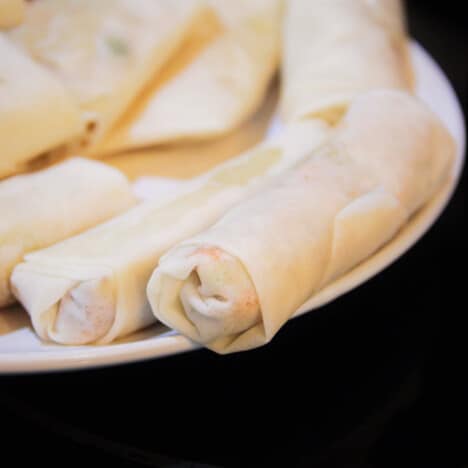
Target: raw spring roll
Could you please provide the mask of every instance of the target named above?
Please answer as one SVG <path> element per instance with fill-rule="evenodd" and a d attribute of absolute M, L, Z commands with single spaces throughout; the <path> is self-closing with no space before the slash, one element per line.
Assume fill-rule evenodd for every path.
<path fill-rule="evenodd" d="M 149 282 L 147 291 L 150 304 L 157 319 L 190 338 L 220 353 L 246 350 L 266 343 L 305 301 L 325 285 L 365 259 L 392 238 L 413 213 L 424 204 L 448 175 L 454 153 L 454 144 L 447 131 L 424 105 L 411 96 L 399 91 L 373 91 L 356 99 L 330 139 L 302 163 L 271 184 L 263 191 L 232 208 L 214 225 L 199 235 L 186 239 L 163 256 Z"/>
<path fill-rule="evenodd" d="M 153 144 L 167 143 L 182 139 L 204 139 L 222 135 L 237 127 L 259 107 L 265 96 L 268 86 L 277 67 L 280 53 L 280 33 L 282 5 L 282 0 L 208 0 L 212 12 L 195 28 L 181 50 L 154 84 L 150 86 L 97 149 L 95 153 L 108 153 Z"/>
<path fill-rule="evenodd" d="M 36 173 L 12 177 L 0 183 L 0 308 L 14 301 L 8 279 L 15 265 L 22 261 L 25 254 L 34 250 L 43 248 L 83 231 L 116 215 L 136 203 L 130 185 L 125 177 L 115 169 L 100 163 L 80 158 L 74 158 Z"/>
<path fill-rule="evenodd" d="M 142 89 L 148 83 L 180 45 L 204 9 L 203 5 L 196 0 L 42 0 L 29 3 L 23 23 L 10 33 L 12 40 L 22 47 L 36 60 L 50 69 L 72 93 L 81 107 L 83 117 L 89 128 L 89 140 L 98 141 L 125 110 Z"/>
<path fill-rule="evenodd" d="M 13 27 L 19 25 L 23 19 L 25 7 L 25 0 L 0 0 L 0 29 L 5 29 Z"/>
<path fill-rule="evenodd" d="M 326 119 L 331 123 L 336 123 L 354 97 L 363 92 L 377 88 L 411 89 L 413 82 L 412 68 L 410 63 L 403 8 L 401 0 L 288 0 L 286 11 L 283 38 L 284 54 L 282 72 L 283 83 L 282 104 L 282 115 L 288 121 L 312 116 Z"/>
<path fill-rule="evenodd" d="M 106 158 L 106 162 L 112 165 L 126 174 L 132 180 L 140 179 L 134 188 L 139 191 L 141 179 L 146 180 L 155 176 L 159 179 L 162 177 L 179 180 L 192 180 L 196 177 L 202 176 L 218 165 L 247 151 L 262 142 L 269 132 L 273 133 L 275 129 L 272 125 L 272 120 L 277 108 L 278 87 L 272 89 L 258 111 L 240 127 L 222 137 L 198 142 L 181 142 L 177 144 L 152 146 L 115 154 Z M 142 193 L 143 199 L 148 195 Z"/>
<path fill-rule="evenodd" d="M 83 130 L 78 107 L 62 85 L 46 70 L 35 63 L 20 50 L 12 44 L 4 34 L 0 32 L 0 179 L 23 169 L 30 161 L 78 136 Z"/>
<path fill-rule="evenodd" d="M 219 218 L 227 208 L 261 187 L 264 182 L 292 165 L 323 140 L 328 129 L 321 121 L 315 122 L 309 121 L 293 127 L 277 140 L 265 143 L 211 171 L 193 191 L 165 203 L 158 201 L 144 203 L 124 214 L 85 233 L 44 250 L 27 255 L 24 262 L 15 268 L 11 281 L 15 295 L 29 313 L 35 330 L 42 339 L 67 344 L 106 343 L 146 326 L 155 321 L 146 297 L 146 284 L 160 256 L 174 244 L 205 229 Z"/>

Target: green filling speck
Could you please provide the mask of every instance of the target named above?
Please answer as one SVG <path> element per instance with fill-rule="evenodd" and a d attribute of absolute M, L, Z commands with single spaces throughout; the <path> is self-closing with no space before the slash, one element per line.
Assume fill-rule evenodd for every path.
<path fill-rule="evenodd" d="M 129 51 L 129 49 L 128 45 L 125 41 L 120 38 L 116 37 L 107 37 L 106 39 L 106 43 L 110 50 L 116 55 L 122 56 L 127 55 L 128 55 Z"/>

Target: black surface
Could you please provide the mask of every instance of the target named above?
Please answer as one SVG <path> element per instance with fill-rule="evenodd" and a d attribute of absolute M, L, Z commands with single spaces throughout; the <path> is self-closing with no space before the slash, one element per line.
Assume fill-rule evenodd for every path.
<path fill-rule="evenodd" d="M 466 309 L 466 228 L 463 222 L 467 193 L 466 170 L 456 193 L 440 220 L 413 249 L 377 277 L 326 307 L 288 323 L 270 345 L 250 352 L 222 357 L 204 350 L 165 359 L 92 371 L 0 378 L 0 466 L 17 466 L 41 460 L 48 466 L 81 466 L 94 462 L 118 466 L 195 467 L 223 466 L 242 467 L 403 467 L 468 467 L 467 354 L 467 328 L 462 325 Z M 467 90 L 468 33 L 461 3 L 408 1 L 410 32 L 438 61 L 454 85 L 466 112 Z"/>

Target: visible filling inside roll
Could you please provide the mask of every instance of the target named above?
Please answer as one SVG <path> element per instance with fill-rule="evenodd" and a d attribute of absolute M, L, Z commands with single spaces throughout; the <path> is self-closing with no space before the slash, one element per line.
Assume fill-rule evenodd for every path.
<path fill-rule="evenodd" d="M 82 282 L 68 292 L 59 303 L 56 318 L 49 331 L 49 336 L 59 343 L 80 345 L 95 342 L 109 331 L 114 321 L 116 308 L 112 281 L 106 277 Z"/>
<path fill-rule="evenodd" d="M 261 320 L 260 307 L 255 289 L 247 273 L 242 265 L 237 259 L 216 247 L 198 247 L 190 256 L 194 261 L 195 265 L 187 279 L 182 284 L 179 298 L 188 320 L 195 326 L 202 342 L 209 342 L 217 338 L 240 333 L 252 327 Z"/>

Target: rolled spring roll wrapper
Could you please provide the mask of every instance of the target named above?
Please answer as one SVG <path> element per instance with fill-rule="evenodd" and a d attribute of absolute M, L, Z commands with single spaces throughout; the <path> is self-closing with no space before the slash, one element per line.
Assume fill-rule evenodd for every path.
<path fill-rule="evenodd" d="M 35 63 L 12 43 L 8 39 L 4 34 L 0 34 L 0 178 L 10 175 L 22 169 L 29 161 L 79 135 L 83 128 L 78 107 L 64 87 L 46 70 Z"/>
<path fill-rule="evenodd" d="M 197 0 L 79 0 L 42 0 L 28 5 L 24 22 L 10 34 L 12 39 L 24 48 L 34 59 L 48 67 L 71 91 L 81 106 L 84 119 L 95 132 L 90 136 L 96 142 L 108 130 L 181 44 L 205 7 Z"/>
<path fill-rule="evenodd" d="M 324 140 L 329 129 L 320 121 L 310 121 L 293 126 L 280 138 L 263 144 L 211 171 L 196 189 L 167 203 L 157 201 L 144 203 L 122 215 L 87 232 L 44 250 L 27 255 L 24 262 L 15 268 L 11 280 L 15 294 L 30 315 L 35 329 L 41 338 L 65 344 L 106 343 L 146 326 L 155 321 L 146 297 L 147 282 L 161 255 L 176 243 L 205 229 L 214 222 L 231 206 L 249 194 L 260 189 L 265 182 L 293 165 Z"/>
<path fill-rule="evenodd" d="M 100 163 L 80 158 L 74 158 L 36 173 L 13 177 L 0 183 L 0 307 L 11 303 L 13 299 L 9 282 L 9 278 L 14 266 L 22 261 L 25 254 L 34 250 L 43 248 L 88 229 L 114 216 L 131 207 L 136 202 L 130 185 L 125 177 L 115 169 Z"/>
<path fill-rule="evenodd" d="M 336 123 L 354 97 L 363 92 L 378 88 L 411 89 L 413 84 L 413 74 L 409 56 L 403 8 L 400 0 L 290 0 L 287 4 L 284 27 L 283 42 L 284 53 L 282 71 L 283 79 L 282 102 L 282 113 L 286 120 L 299 119 L 311 116 L 323 118 L 332 123 Z"/>
<path fill-rule="evenodd" d="M 328 142 L 314 152 L 305 161 L 271 184 L 266 189 L 231 209 L 213 226 L 204 232 L 179 244 L 162 257 L 148 284 L 148 297 L 155 316 L 168 326 L 220 353 L 225 353 L 252 348 L 268 342 L 285 322 L 305 301 L 326 284 L 360 262 L 393 237 L 409 216 L 427 200 L 447 175 L 454 152 L 453 140 L 427 108 L 413 97 L 397 91 L 375 91 L 358 98 Z"/>
<path fill-rule="evenodd" d="M 155 176 L 159 178 L 163 177 L 172 179 L 193 181 L 195 177 L 202 176 L 220 164 L 245 152 L 264 141 L 268 133 L 275 130 L 270 127 L 277 108 L 278 87 L 273 87 L 259 110 L 246 122 L 242 126 L 222 137 L 198 142 L 181 142 L 177 144 L 147 147 L 120 153 L 106 158 L 106 163 L 110 164 L 123 172 L 132 180 L 137 180 L 134 190 L 139 191 L 142 181 L 151 179 Z M 146 193 L 141 194 L 146 197 Z"/>
<path fill-rule="evenodd" d="M 155 144 L 167 143 L 182 139 L 203 139 L 222 135 L 237 127 L 259 107 L 265 96 L 270 82 L 277 68 L 280 52 L 280 33 L 282 5 L 282 0 L 244 0 L 233 2 L 229 0 L 210 0 L 209 4 L 217 15 L 199 23 L 180 53 L 173 60 L 157 82 L 149 87 L 103 142 L 95 149 L 95 153 L 106 153 Z"/>
<path fill-rule="evenodd" d="M 25 0 L 0 0 L 0 29 L 6 28 L 10 28 L 19 25 L 23 19 L 25 8 Z"/>

